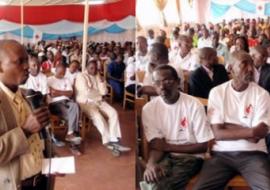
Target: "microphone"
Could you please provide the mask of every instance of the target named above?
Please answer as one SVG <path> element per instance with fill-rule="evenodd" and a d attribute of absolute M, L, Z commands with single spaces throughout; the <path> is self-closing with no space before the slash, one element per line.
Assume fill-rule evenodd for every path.
<path fill-rule="evenodd" d="M 42 96 L 41 92 L 32 90 L 33 89 L 29 89 L 24 92 L 25 97 L 32 110 L 39 109 L 37 108 L 43 107 L 41 106 L 45 105 L 45 103 L 43 95 Z M 47 133 L 45 128 L 42 128 L 40 131 L 40 137 L 43 139 L 47 139 Z"/>

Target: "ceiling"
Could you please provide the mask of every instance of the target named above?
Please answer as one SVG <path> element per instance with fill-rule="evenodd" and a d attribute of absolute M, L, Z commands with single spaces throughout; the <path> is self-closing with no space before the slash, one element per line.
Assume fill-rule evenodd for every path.
<path fill-rule="evenodd" d="M 61 5 L 78 4 L 82 4 L 86 1 L 84 0 L 22 0 L 24 6 L 42 6 L 57 5 Z M 21 0 L 0 0 L 0 5 L 6 5 L 13 6 L 11 5 L 18 6 L 19 6 L 21 2 Z M 98 4 L 111 3 L 119 1 L 120 0 L 88 0 L 88 2 L 90 5 L 93 4 Z"/>

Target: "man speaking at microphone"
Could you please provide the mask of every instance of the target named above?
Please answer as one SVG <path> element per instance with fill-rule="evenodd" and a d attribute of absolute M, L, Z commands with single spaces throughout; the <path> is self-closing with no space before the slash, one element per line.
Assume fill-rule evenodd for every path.
<path fill-rule="evenodd" d="M 47 107 L 42 107 L 32 111 L 18 88 L 21 84 L 25 83 L 28 77 L 28 56 L 24 47 L 14 40 L 0 40 L 0 190 L 41 190 L 46 189 L 46 178 L 41 173 L 44 146 L 44 142 L 40 138 L 38 132 L 49 123 L 49 113 Z"/>

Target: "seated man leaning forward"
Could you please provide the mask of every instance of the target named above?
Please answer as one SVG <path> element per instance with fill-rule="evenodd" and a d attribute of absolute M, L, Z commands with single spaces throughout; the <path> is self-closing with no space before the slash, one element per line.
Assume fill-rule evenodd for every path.
<path fill-rule="evenodd" d="M 118 115 L 116 110 L 111 106 L 103 100 L 103 96 L 107 94 L 107 89 L 106 82 L 102 79 L 97 71 L 97 64 L 95 60 L 92 60 L 87 63 L 85 72 L 78 74 L 75 81 L 76 99 L 80 106 L 82 112 L 92 119 L 94 125 L 96 126 L 102 137 L 102 142 L 107 148 L 112 149 L 116 149 L 120 151 L 129 151 L 130 148 L 123 146 L 118 142 L 121 137 L 121 132 Z"/>
<path fill-rule="evenodd" d="M 180 80 L 174 68 L 168 65 L 161 65 L 156 68 L 153 73 L 153 79 L 154 85 L 159 96 L 148 103 L 143 107 L 142 118 L 145 134 L 150 147 L 150 154 L 144 174 L 144 182 L 141 182 L 141 189 L 173 190 L 184 189 L 190 179 L 199 172 L 202 166 L 204 154 L 207 150 L 208 141 L 214 138 L 210 127 L 208 124 L 204 108 L 202 104 L 194 98 L 179 91 L 177 87 L 179 86 Z"/>
<path fill-rule="evenodd" d="M 208 114 L 211 125 L 216 141 L 212 149 L 212 158 L 205 162 L 197 182 L 194 188 L 195 190 L 224 189 L 227 183 L 236 175 L 240 174 L 247 182 L 251 189 L 270 190 L 270 163 L 267 157 L 267 152 L 265 140 L 268 130 L 270 115 L 269 96 L 268 92 L 253 82 L 253 70 L 252 59 L 249 54 L 243 51 L 237 51 L 232 54 L 229 62 L 232 76 L 232 80 L 214 88 L 210 92 L 208 106 Z"/>

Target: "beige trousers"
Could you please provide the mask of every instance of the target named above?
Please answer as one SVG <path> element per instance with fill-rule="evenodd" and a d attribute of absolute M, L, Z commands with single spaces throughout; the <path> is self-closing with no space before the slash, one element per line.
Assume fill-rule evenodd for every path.
<path fill-rule="evenodd" d="M 99 105 L 93 104 L 95 103 L 80 104 L 80 107 L 84 114 L 86 114 L 92 121 L 95 126 L 96 126 L 102 137 L 102 143 L 105 144 L 109 142 L 117 142 L 119 137 L 120 139 L 121 137 L 121 133 L 118 115 L 116 110 L 114 108 L 104 101 L 102 101 Z"/>

